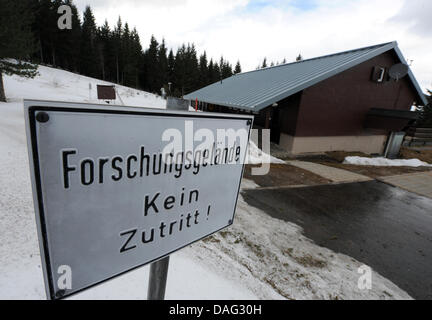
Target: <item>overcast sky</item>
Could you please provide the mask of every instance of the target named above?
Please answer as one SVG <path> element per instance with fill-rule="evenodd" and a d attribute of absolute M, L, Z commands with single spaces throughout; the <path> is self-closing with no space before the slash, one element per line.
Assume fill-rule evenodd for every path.
<path fill-rule="evenodd" d="M 412 69 L 423 89 L 432 89 L 432 0 L 239 0 L 75 0 L 74 2 L 82 12 L 87 4 L 91 5 L 99 26 L 106 18 L 112 27 L 120 16 L 139 32 L 143 46 L 147 47 L 152 33 L 159 41 L 164 37 L 169 48 L 175 49 L 182 43 L 195 43 L 199 53 L 206 49 L 208 56 L 218 59 L 222 55 L 232 63 L 240 60 L 244 71 L 255 69 L 266 56 L 268 61 L 294 60 L 300 52 L 305 59 L 337 52 L 397 40 L 406 59 L 413 60 Z"/>

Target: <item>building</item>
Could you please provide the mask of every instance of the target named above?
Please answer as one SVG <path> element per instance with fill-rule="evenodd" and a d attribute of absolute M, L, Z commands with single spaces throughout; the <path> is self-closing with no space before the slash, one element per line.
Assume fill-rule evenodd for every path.
<path fill-rule="evenodd" d="M 417 117 L 414 112 L 409 112 L 413 105 L 426 105 L 426 99 L 412 72 L 406 64 L 405 60 L 396 42 L 392 42 L 301 61 L 238 74 L 188 94 L 183 98 L 193 101 L 198 100 L 200 107 L 207 111 L 246 113 L 251 113 L 255 115 L 254 127 L 271 128 L 271 140 L 293 154 L 316 153 L 335 150 L 360 151 L 371 154 L 380 154 L 384 151 L 390 132 L 397 132 L 402 130 Z"/>

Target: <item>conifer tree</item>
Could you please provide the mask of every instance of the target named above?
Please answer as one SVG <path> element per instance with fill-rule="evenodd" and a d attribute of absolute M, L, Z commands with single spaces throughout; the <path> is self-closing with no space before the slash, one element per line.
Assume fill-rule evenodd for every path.
<path fill-rule="evenodd" d="M 186 61 L 185 78 L 185 82 L 183 95 L 191 91 L 195 90 L 199 88 L 199 76 L 198 61 L 196 49 L 194 44 L 188 44 L 186 52 Z"/>
<path fill-rule="evenodd" d="M 234 74 L 237 74 L 242 72 L 241 65 L 240 66 L 240 61 L 237 61 L 234 71 Z"/>
<path fill-rule="evenodd" d="M 55 59 L 56 65 L 69 70 L 75 71 L 79 71 L 80 44 L 81 34 L 81 23 L 77 7 L 73 4 L 71 0 L 65 0 L 63 3 L 70 6 L 72 13 L 72 29 L 67 29 L 59 30 L 57 27 L 57 38 L 54 44 Z M 57 12 L 56 8 L 53 9 Z M 60 6 L 62 3 L 58 3 Z M 54 25 L 57 26 L 57 23 Z"/>
<path fill-rule="evenodd" d="M 36 28 L 36 35 L 38 39 L 40 60 L 42 63 L 46 63 L 55 66 L 57 65 L 56 60 L 56 45 L 59 40 L 59 30 L 57 26 L 57 9 L 60 4 L 58 0 L 54 2 L 50 0 L 39 0 L 38 10 L 36 10 L 36 15 L 35 19 L 36 23 L 35 30 Z"/>
<path fill-rule="evenodd" d="M 205 51 L 204 52 L 200 57 L 199 60 L 199 87 L 203 87 L 207 85 L 208 83 L 208 68 L 207 55 Z"/>
<path fill-rule="evenodd" d="M 184 94 L 185 88 L 185 75 L 187 66 L 186 65 L 186 47 L 184 43 L 182 46 L 178 48 L 175 56 L 174 73 L 174 95 L 178 97 L 182 96 Z"/>
<path fill-rule="evenodd" d="M 210 61 L 208 65 L 207 81 L 206 85 L 213 83 L 214 81 L 215 65 L 214 67 L 213 59 L 210 59 Z"/>
<path fill-rule="evenodd" d="M 221 76 L 220 67 L 217 62 L 214 62 L 213 74 L 213 78 L 212 82 L 216 82 L 221 80 Z"/>
<path fill-rule="evenodd" d="M 122 84 L 127 86 L 131 85 L 134 81 L 135 70 L 133 58 L 132 45 L 131 31 L 130 31 L 128 23 L 126 22 L 123 29 L 121 40 L 122 53 L 122 57 L 123 65 L 120 74 Z"/>
<path fill-rule="evenodd" d="M 81 49 L 80 53 L 81 71 L 84 74 L 91 77 L 98 77 L 100 76 L 98 59 L 99 55 L 97 51 L 97 30 L 94 16 L 90 7 L 91 6 L 87 6 L 84 12 L 81 37 Z"/>
<path fill-rule="evenodd" d="M 175 57 L 172 49 L 170 49 L 170 51 L 168 55 L 168 68 L 167 73 L 168 79 L 168 83 L 171 83 L 171 92 L 168 93 L 171 95 L 172 95 L 174 83 L 173 84 L 174 78 L 175 59 Z"/>
<path fill-rule="evenodd" d="M 149 47 L 144 54 L 145 64 L 145 75 L 144 73 L 145 88 L 149 91 L 154 93 L 160 90 L 159 83 L 156 83 L 155 78 L 157 76 L 158 68 L 158 50 L 159 44 L 155 37 L 152 34 Z"/>
<path fill-rule="evenodd" d="M 110 28 L 108 24 L 107 20 L 105 20 L 104 25 L 98 29 L 98 48 L 99 59 L 101 70 L 103 80 L 112 80 L 112 72 L 110 67 L 114 61 L 112 59 L 113 55 L 112 50 L 112 43 L 111 38 L 112 36 Z"/>
<path fill-rule="evenodd" d="M 229 62 L 223 59 L 223 57 L 221 57 L 220 62 L 220 78 L 223 79 L 230 77 L 233 75 L 232 67 L 230 63 L 229 65 Z"/>
<path fill-rule="evenodd" d="M 132 65 L 134 76 L 135 87 L 138 88 L 140 87 L 139 80 L 140 66 L 142 63 L 143 56 L 143 52 L 139 35 L 136 29 L 137 28 L 134 28 L 131 33 L 131 48 L 132 54 L 131 52 Z"/>
<path fill-rule="evenodd" d="M 162 41 L 158 48 L 157 59 L 158 70 L 156 75 L 156 84 L 158 88 L 159 86 L 159 91 L 162 87 L 166 87 L 166 86 L 168 82 L 168 63 L 167 50 L 164 39 L 162 39 Z"/>
<path fill-rule="evenodd" d="M 123 29 L 121 17 L 119 16 L 118 20 L 113 32 L 112 37 L 112 41 L 111 41 L 114 53 L 115 71 L 115 79 L 116 83 L 120 84 L 120 69 L 121 71 L 123 65 L 122 56 L 123 49 L 122 48 L 122 43 Z"/>
<path fill-rule="evenodd" d="M 72 28 L 68 36 L 68 40 L 70 45 L 69 48 L 69 55 L 71 64 L 71 68 L 73 71 L 77 71 L 80 69 L 79 60 L 79 51 L 80 53 L 79 41 L 82 32 L 81 27 L 81 22 L 77 7 L 71 3 L 72 13 Z"/>
<path fill-rule="evenodd" d="M 29 60 L 36 48 L 34 39 L 34 35 L 31 29 L 31 25 L 34 18 L 30 1 L 0 0 L 0 80 L 0 101 L 6 102 L 6 97 L 4 89 L 3 74 L 10 75 L 16 75 L 31 78 L 37 76 L 37 66 L 24 61 Z M 17 61 L 10 60 L 9 58 L 15 58 Z"/>

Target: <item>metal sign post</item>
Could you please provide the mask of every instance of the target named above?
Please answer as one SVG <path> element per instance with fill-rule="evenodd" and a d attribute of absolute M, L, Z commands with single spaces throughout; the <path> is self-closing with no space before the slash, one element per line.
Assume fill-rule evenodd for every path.
<path fill-rule="evenodd" d="M 147 300 L 164 300 L 166 288 L 167 277 L 168 273 L 169 261 L 169 256 L 164 258 L 151 264 L 150 269 L 149 282 L 148 289 Z"/>

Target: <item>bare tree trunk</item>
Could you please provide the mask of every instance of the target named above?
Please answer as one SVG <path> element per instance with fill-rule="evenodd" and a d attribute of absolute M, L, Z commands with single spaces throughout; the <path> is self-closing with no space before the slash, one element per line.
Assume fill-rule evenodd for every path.
<path fill-rule="evenodd" d="M 41 60 L 41 64 L 44 64 L 45 63 L 44 58 L 42 44 L 40 36 L 39 39 L 40 52 Z"/>
<path fill-rule="evenodd" d="M 121 84 L 119 82 L 119 62 L 118 55 L 116 56 L 116 60 L 117 76 L 117 84 Z"/>
<path fill-rule="evenodd" d="M 55 49 L 53 46 L 52 51 L 53 66 L 54 67 L 56 67 L 56 56 Z"/>
<path fill-rule="evenodd" d="M 101 58 L 101 66 L 102 74 L 102 78 L 105 82 L 106 79 L 105 78 L 105 73 L 104 60 L 102 56 Z"/>
<path fill-rule="evenodd" d="M 1 72 L 0 73 L 0 101 L 2 102 L 6 102 L 5 90 L 4 89 L 3 76 Z"/>

